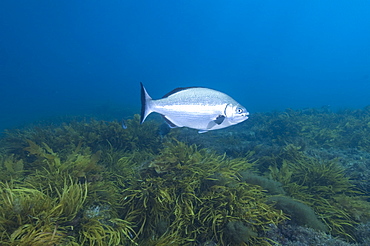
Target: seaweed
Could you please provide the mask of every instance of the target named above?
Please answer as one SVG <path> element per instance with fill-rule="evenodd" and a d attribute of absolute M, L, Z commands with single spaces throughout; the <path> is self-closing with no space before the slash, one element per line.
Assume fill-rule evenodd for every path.
<path fill-rule="evenodd" d="M 314 229 L 326 232 L 329 231 L 327 227 L 323 222 L 319 220 L 312 208 L 305 204 L 289 197 L 281 196 L 273 196 L 268 199 L 269 202 L 273 202 L 275 207 L 282 210 L 286 214 L 290 215 L 290 221 L 297 225 L 303 226 L 307 226 Z"/>
<path fill-rule="evenodd" d="M 288 145 L 275 160 L 278 160 L 270 166 L 270 176 L 274 179 L 282 183 L 284 188 L 288 195 L 312 207 L 329 229 L 333 235 L 339 235 L 350 241 L 354 241 L 354 227 L 359 223 L 359 217 L 368 218 L 368 214 L 366 208 L 370 208 L 370 204 L 364 201 L 362 194 L 350 181 L 345 175 L 344 168 L 339 165 L 336 159 L 324 161 L 306 155 L 297 147 L 292 145 Z"/>
<path fill-rule="evenodd" d="M 240 173 L 241 177 L 241 181 L 244 181 L 248 183 L 258 185 L 264 188 L 269 194 L 274 195 L 282 194 L 282 195 L 286 194 L 286 193 L 283 188 L 281 183 L 271 179 L 261 176 L 258 175 L 252 172 L 245 171 Z"/>
<path fill-rule="evenodd" d="M 35 127 L 30 129 L 20 130 L 6 131 L 6 135 L 2 142 L 4 143 L 6 153 L 15 154 L 23 159 L 27 157 L 27 153 L 23 151 L 29 144 L 30 141 L 41 147 L 45 142 L 52 149 L 59 154 L 60 157 L 64 157 L 79 147 L 88 147 L 94 152 L 101 151 L 105 154 L 105 150 L 113 149 L 114 150 L 124 150 L 128 151 L 145 150 L 155 153 L 161 148 L 162 139 L 158 132 L 159 124 L 154 121 L 150 121 L 145 124 L 140 125 L 140 115 L 134 115 L 133 118 L 126 121 L 127 129 L 123 129 L 121 125 L 116 121 L 111 122 L 94 120 L 78 122 L 74 121 L 57 126 L 52 126 Z"/>
<path fill-rule="evenodd" d="M 232 222 L 228 222 L 225 229 L 231 241 L 236 244 L 248 243 L 251 237 L 257 237 L 257 235 L 254 231 L 247 227 L 240 221 L 230 221 Z"/>
<path fill-rule="evenodd" d="M 0 155 L 0 180 L 4 181 L 5 182 L 10 181 L 13 179 L 20 179 L 23 177 L 24 173 L 24 163 L 22 159 L 20 159 L 16 158 L 14 154 L 10 154 L 12 155 Z"/>
<path fill-rule="evenodd" d="M 0 183 L 1 200 L 0 205 L 1 214 L 0 215 L 0 228 L 3 233 L 1 239 L 2 244 L 19 245 L 52 245 L 59 244 L 67 240 L 68 223 L 76 217 L 78 212 L 82 209 L 87 193 L 87 185 L 69 184 L 66 182 L 63 190 L 56 192 L 60 195 L 56 198 L 49 196 L 46 192 L 42 192 L 36 189 L 20 187 L 12 183 Z"/>
<path fill-rule="evenodd" d="M 188 129 L 176 129 L 164 133 L 158 122 L 150 122 L 140 125 L 138 114 L 126 121 L 127 130 L 117 122 L 89 120 L 66 122 L 60 125 L 47 125 L 19 130 L 8 131 L 0 142 L 0 245 L 233 245 L 275 245 L 280 239 L 270 235 L 299 228 L 297 237 L 324 235 L 298 226 L 303 225 L 327 232 L 351 242 L 362 239 L 355 229 L 370 220 L 368 195 L 358 187 L 367 187 L 363 180 L 367 180 L 366 172 L 360 172 L 353 161 L 365 169 L 369 149 L 370 107 L 360 110 L 350 110 L 334 113 L 326 109 L 288 110 L 284 112 L 257 113 L 252 116 L 253 120 L 224 131 L 217 131 L 202 135 Z M 352 179 L 354 174 L 358 179 L 355 183 Z"/>
<path fill-rule="evenodd" d="M 224 156 L 217 155 L 213 152 L 206 149 L 198 149 L 195 145 L 189 146 L 177 141 L 167 143 L 158 156 L 152 160 L 148 166 L 142 169 L 138 178 L 132 185 L 126 188 L 122 194 L 123 218 L 136 222 L 136 228 L 137 240 L 143 244 L 156 242 L 161 245 L 167 242 L 184 245 L 212 240 L 216 241 L 221 245 L 227 245 L 234 233 L 243 233 L 244 229 L 240 225 L 239 230 L 231 230 L 233 224 L 239 221 L 250 230 L 248 242 L 259 243 L 263 245 L 269 245 L 268 241 L 256 235 L 268 229 L 270 224 L 277 224 L 286 219 L 281 212 L 266 204 L 266 196 L 260 187 L 242 182 L 240 182 L 238 172 L 247 169 L 253 165 L 244 158 L 234 159 L 228 159 Z M 218 183 L 217 177 L 221 177 L 222 182 Z M 152 238 L 150 242 L 145 241 L 145 238 Z"/>
<path fill-rule="evenodd" d="M 28 139 L 29 146 L 24 149 L 29 153 L 28 158 L 27 169 L 32 169 L 33 173 L 29 174 L 27 181 L 31 186 L 37 186 L 43 189 L 51 183 L 55 184 L 58 187 L 62 187 L 65 179 L 71 177 L 73 180 L 86 181 L 90 182 L 102 179 L 102 173 L 104 169 L 101 165 L 98 164 L 101 155 L 101 151 L 97 151 L 96 153 L 92 154 L 89 148 L 82 148 L 79 145 L 74 151 L 67 155 L 63 159 L 44 142 L 42 147 L 29 140 Z"/>

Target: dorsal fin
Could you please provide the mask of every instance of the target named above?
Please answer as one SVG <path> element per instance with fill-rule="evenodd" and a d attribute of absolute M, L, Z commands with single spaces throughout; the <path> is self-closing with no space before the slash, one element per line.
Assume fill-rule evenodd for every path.
<path fill-rule="evenodd" d="M 195 86 L 193 87 L 182 87 L 176 88 L 171 91 L 163 96 L 162 98 L 165 98 L 171 95 L 181 91 L 193 88 L 203 88 L 205 87 Z"/>

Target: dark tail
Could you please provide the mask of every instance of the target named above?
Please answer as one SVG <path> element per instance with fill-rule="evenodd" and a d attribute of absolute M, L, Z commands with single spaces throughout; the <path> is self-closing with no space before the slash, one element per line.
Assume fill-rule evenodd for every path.
<path fill-rule="evenodd" d="M 151 99 L 142 83 L 140 81 L 141 91 L 141 115 L 140 124 L 142 124 L 148 115 L 152 112 L 149 108 L 148 102 L 149 104 L 151 100 Z"/>

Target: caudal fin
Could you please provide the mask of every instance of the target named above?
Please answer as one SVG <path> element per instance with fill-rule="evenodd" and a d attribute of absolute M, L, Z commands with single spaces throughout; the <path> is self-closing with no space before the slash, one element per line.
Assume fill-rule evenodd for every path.
<path fill-rule="evenodd" d="M 140 81 L 141 89 L 141 115 L 140 124 L 142 124 L 145 120 L 148 115 L 152 112 L 150 109 L 150 103 L 152 99 L 147 92 L 145 88 L 141 82 Z"/>

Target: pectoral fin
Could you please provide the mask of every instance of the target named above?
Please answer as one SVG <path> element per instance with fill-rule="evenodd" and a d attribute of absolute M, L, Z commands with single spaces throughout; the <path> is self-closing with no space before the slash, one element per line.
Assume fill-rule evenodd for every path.
<path fill-rule="evenodd" d="M 207 126 L 207 129 L 212 129 L 214 126 L 222 124 L 224 120 L 226 117 L 222 115 L 218 115 L 216 119 L 209 122 Z"/>
<path fill-rule="evenodd" d="M 222 124 L 226 117 L 223 115 L 219 115 L 214 121 L 215 123 L 219 125 Z"/>

